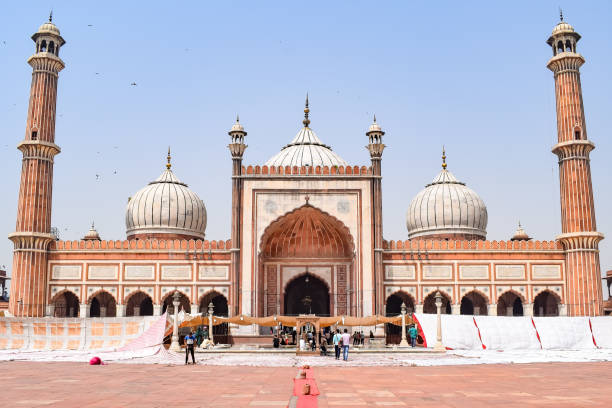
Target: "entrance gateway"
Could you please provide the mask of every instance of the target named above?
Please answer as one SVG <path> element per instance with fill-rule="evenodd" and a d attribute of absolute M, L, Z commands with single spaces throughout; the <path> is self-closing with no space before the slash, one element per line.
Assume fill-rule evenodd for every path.
<path fill-rule="evenodd" d="M 355 292 L 353 280 L 354 268 L 354 246 L 353 239 L 347 227 L 337 218 L 307 203 L 273 221 L 265 230 L 261 240 L 260 257 L 264 295 L 259 297 L 258 312 L 259 316 L 313 314 L 319 316 L 342 315 L 355 314 Z"/>

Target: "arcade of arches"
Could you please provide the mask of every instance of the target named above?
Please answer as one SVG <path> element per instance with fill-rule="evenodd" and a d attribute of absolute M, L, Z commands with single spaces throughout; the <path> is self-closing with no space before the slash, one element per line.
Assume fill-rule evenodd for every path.
<path fill-rule="evenodd" d="M 311 312 L 319 315 L 337 315 L 356 314 L 356 306 L 353 263 L 355 247 L 353 239 L 347 227 L 338 219 L 306 203 L 302 206 L 278 218 L 267 227 L 262 236 L 260 251 L 260 263 L 259 286 L 257 310 L 259 316 L 268 316 L 277 314 L 292 315 Z"/>

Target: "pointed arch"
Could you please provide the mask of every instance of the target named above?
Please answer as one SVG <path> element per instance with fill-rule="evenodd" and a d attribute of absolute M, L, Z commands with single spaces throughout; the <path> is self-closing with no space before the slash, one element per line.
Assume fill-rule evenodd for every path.
<path fill-rule="evenodd" d="M 125 316 L 149 316 L 153 315 L 153 300 L 151 296 L 145 292 L 141 290 L 137 290 L 129 294 L 125 301 L 126 309 Z"/>
<path fill-rule="evenodd" d="M 460 314 L 465 315 L 488 315 L 488 307 L 489 301 L 487 296 L 481 291 L 473 289 L 463 295 L 461 299 Z"/>
<path fill-rule="evenodd" d="M 54 317 L 78 317 L 80 312 L 80 300 L 78 296 L 72 291 L 68 289 L 64 289 L 54 295 L 50 303 L 50 304 L 54 306 L 54 311 L 53 313 Z"/>
<path fill-rule="evenodd" d="M 207 314 L 209 303 L 213 303 L 214 312 L 213 312 L 215 316 L 228 316 L 229 312 L 228 307 L 228 302 L 227 298 L 223 294 L 218 291 L 213 289 L 208 291 L 202 295 L 199 299 L 199 312 L 203 314 Z"/>
<path fill-rule="evenodd" d="M 423 312 L 433 314 L 437 313 L 437 308 L 435 305 L 435 294 L 437 291 L 436 289 L 425 296 L 423 302 Z M 446 292 L 442 290 L 439 290 L 442 296 L 442 307 L 441 314 L 451 314 L 452 310 L 451 305 L 452 301 L 452 297 Z"/>
<path fill-rule="evenodd" d="M 523 306 L 525 299 L 517 290 L 509 289 L 500 294 L 497 300 L 497 316 L 524 316 L 524 310 Z"/>
<path fill-rule="evenodd" d="M 405 291 L 400 289 L 390 294 L 385 300 L 385 314 L 388 316 L 396 316 L 401 313 L 401 303 L 398 304 L 398 299 L 406 305 L 409 314 L 413 312 L 416 304 L 416 300 L 414 296 L 410 294 Z"/>
<path fill-rule="evenodd" d="M 539 292 L 535 297 L 533 303 L 533 316 L 559 316 L 561 301 L 561 299 L 559 295 L 549 289 L 546 289 Z"/>
<path fill-rule="evenodd" d="M 161 300 L 162 310 L 162 314 L 171 309 L 173 314 L 174 307 L 173 302 L 173 297 L 174 293 L 180 293 L 179 300 L 179 311 L 182 310 L 186 313 L 192 313 L 191 306 L 191 302 L 189 297 L 182 291 L 178 289 L 170 291 L 163 296 Z"/>
<path fill-rule="evenodd" d="M 88 297 L 89 317 L 116 317 L 116 306 L 117 302 L 115 297 L 109 292 L 103 289 L 101 289 L 96 291 Z"/>
<path fill-rule="evenodd" d="M 355 249 L 354 241 L 347 226 L 335 217 L 307 203 L 279 217 L 268 225 L 264 231 L 260 243 L 260 252 L 263 258 L 284 258 L 288 257 L 305 258 L 337 258 L 352 259 Z"/>

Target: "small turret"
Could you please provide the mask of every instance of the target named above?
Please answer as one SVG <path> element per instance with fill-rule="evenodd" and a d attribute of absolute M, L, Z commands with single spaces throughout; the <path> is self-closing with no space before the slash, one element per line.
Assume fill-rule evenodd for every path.
<path fill-rule="evenodd" d="M 517 229 L 515 233 L 511 239 L 511 241 L 528 241 L 532 239 L 527 235 L 527 234 L 519 221 Z"/>
<path fill-rule="evenodd" d="M 83 240 L 88 241 L 100 241 L 101 239 L 98 232 L 97 231 L 93 222 L 92 223 L 90 230 L 84 235 Z"/>
<path fill-rule="evenodd" d="M 244 152 L 248 146 L 244 142 L 244 138 L 246 137 L 247 133 L 242 126 L 239 121 L 239 116 L 237 116 L 236 121 L 228 133 L 231 138 L 231 142 L 228 146 L 231 152 L 232 158 L 238 159 L 242 159 Z"/>

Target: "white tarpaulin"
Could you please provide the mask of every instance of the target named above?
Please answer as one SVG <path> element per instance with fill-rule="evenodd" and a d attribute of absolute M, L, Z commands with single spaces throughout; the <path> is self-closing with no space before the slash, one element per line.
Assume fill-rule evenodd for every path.
<path fill-rule="evenodd" d="M 474 318 L 479 329 L 482 342 L 487 349 L 496 350 L 540 350 L 541 346 L 531 319 L 530 317 L 483 316 L 475 316 Z"/>
<path fill-rule="evenodd" d="M 543 349 L 568 350 L 581 350 L 594 349 L 595 347 L 589 323 L 589 317 L 533 317 L 533 318 Z"/>
<path fill-rule="evenodd" d="M 97 318 L 21 318 L 17 317 L 5 318 L 0 318 L 0 349 L 43 350 L 80 350 L 115 349 L 124 345 L 138 337 L 160 318 L 156 316 L 147 316 L 143 317 Z"/>
<path fill-rule="evenodd" d="M 593 336 L 595 340 L 598 347 L 603 348 L 607 348 L 612 349 L 612 316 L 601 316 L 597 317 L 591 317 L 590 319 Z"/>
<path fill-rule="evenodd" d="M 473 320 L 473 316 L 463 315 L 445 315 L 441 315 L 442 331 L 442 342 L 445 347 L 453 349 L 470 350 L 475 350 L 482 349 L 482 345 L 478 336 L 478 332 Z M 433 314 L 414 314 L 421 325 L 428 347 L 434 347 L 437 335 L 437 315 Z"/>

